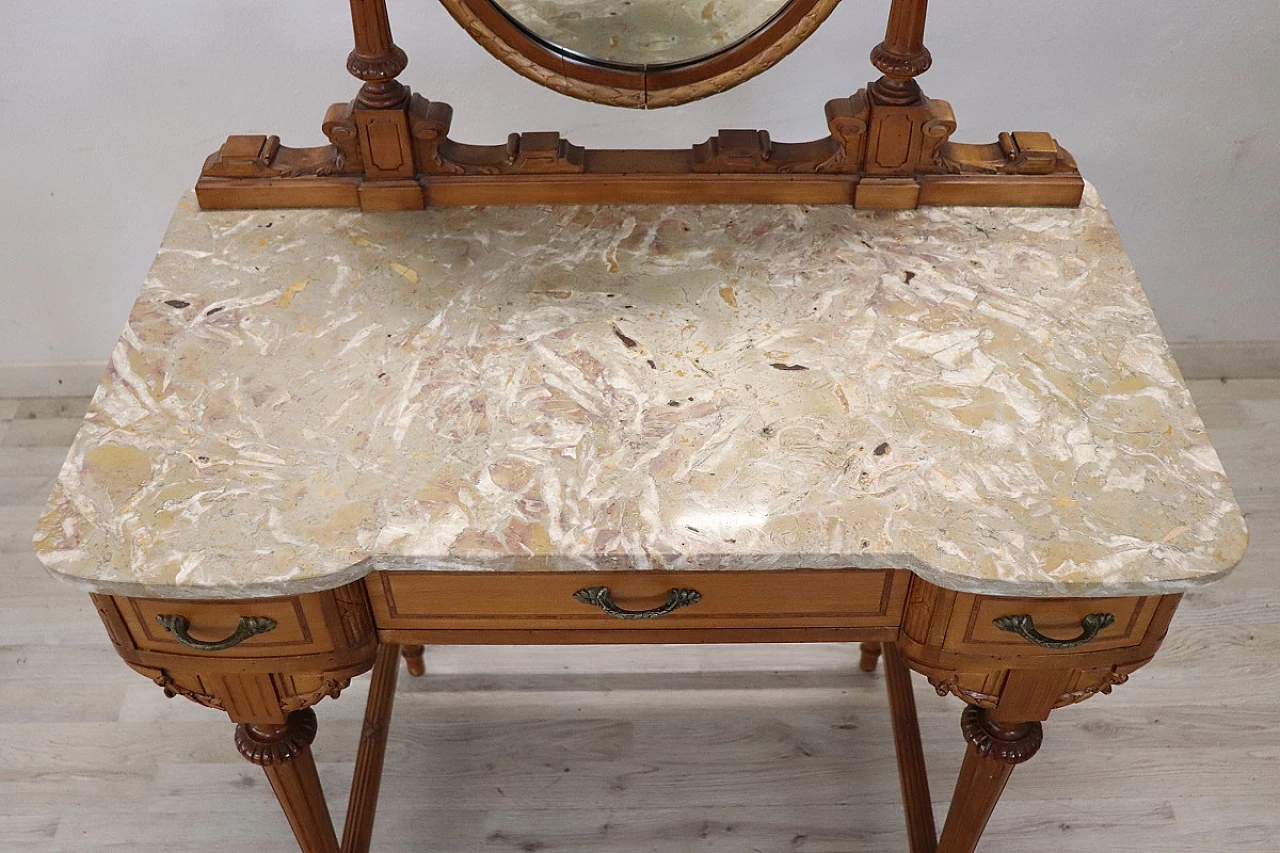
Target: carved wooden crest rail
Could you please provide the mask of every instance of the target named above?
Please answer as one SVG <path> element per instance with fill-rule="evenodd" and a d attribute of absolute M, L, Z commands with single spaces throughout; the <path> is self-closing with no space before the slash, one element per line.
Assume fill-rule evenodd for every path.
<path fill-rule="evenodd" d="M 926 98 L 915 79 L 932 64 L 923 40 L 928 0 L 893 0 L 885 40 L 873 49 L 870 59 L 883 76 L 863 89 L 825 104 L 829 136 L 801 143 L 775 142 L 766 130 L 725 130 L 685 150 L 585 149 L 550 131 L 513 133 L 500 145 L 469 145 L 449 139 L 452 107 L 413 93 L 397 79 L 409 63 L 405 52 L 394 43 L 384 0 L 350 0 L 356 44 L 346 67 L 364 83 L 354 101 L 331 106 L 322 125 L 330 145 L 290 149 L 272 135 L 236 135 L 206 161 L 196 189 L 201 206 L 208 209 L 282 207 L 359 207 L 366 210 L 413 210 L 435 205 L 601 203 L 776 203 L 851 204 L 860 208 L 903 209 L 939 204 L 1076 206 L 1084 187 L 1073 158 L 1047 132 L 1003 132 L 995 143 L 974 145 L 949 141 L 958 124 L 947 101 Z M 560 92 L 621 106 L 657 107 L 715 94 L 767 68 L 805 39 L 827 15 L 838 0 L 792 0 L 770 23 L 728 50 L 658 76 L 641 73 L 629 92 L 623 72 L 552 62 L 494 23 L 502 19 L 493 0 L 442 0 L 467 31 L 520 73 Z M 649 89 L 660 78 L 667 88 Z"/>

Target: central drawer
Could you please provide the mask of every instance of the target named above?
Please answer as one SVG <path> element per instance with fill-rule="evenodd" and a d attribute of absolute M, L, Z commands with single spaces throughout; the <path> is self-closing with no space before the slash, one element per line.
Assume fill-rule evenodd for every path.
<path fill-rule="evenodd" d="M 894 628 L 900 624 L 910 574 L 903 570 L 826 570 L 570 572 L 522 573 L 385 571 L 367 577 L 366 582 L 377 626 L 381 629 L 533 630 L 612 629 L 652 630 L 698 628 Z M 671 604 L 697 597 L 653 618 L 624 618 L 607 613 L 604 607 L 632 613 L 668 609 Z M 673 590 L 692 590 L 695 594 L 673 594 Z"/>

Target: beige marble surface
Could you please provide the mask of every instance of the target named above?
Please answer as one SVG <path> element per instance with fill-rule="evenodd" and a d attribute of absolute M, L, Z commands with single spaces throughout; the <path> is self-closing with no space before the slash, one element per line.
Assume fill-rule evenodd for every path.
<path fill-rule="evenodd" d="M 743 569 L 903 566 L 951 589 L 1025 595 L 1102 595 L 1179 590 L 1220 577 L 1243 557 L 1247 536 L 1238 506 L 1106 211 L 1091 189 L 1081 210 L 938 208 L 896 214 L 781 206 L 494 208 L 379 214 L 339 211 L 200 212 L 184 198 L 60 476 L 34 541 L 41 559 L 57 574 L 100 590 L 160 596 L 249 596 L 325 589 L 379 568 L 462 570 Z"/>

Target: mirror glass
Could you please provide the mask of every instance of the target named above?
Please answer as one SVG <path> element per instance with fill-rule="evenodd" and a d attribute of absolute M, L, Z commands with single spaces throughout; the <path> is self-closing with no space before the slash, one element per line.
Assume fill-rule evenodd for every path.
<path fill-rule="evenodd" d="M 553 49 L 594 64 L 634 70 L 677 66 L 708 58 L 741 43 L 783 10 L 791 0 L 490 0 L 524 31 Z"/>

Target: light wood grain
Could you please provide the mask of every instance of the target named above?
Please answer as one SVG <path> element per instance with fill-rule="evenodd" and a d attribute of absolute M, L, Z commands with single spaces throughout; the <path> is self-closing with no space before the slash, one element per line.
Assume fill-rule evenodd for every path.
<path fill-rule="evenodd" d="M 795 851 L 903 853 L 906 843 L 882 674 L 859 673 L 857 646 L 428 647 L 425 677 L 400 680 L 373 851 L 629 853 L 644 851 Z M 1015 774 L 979 848 L 985 853 L 1042 849 L 1065 853 L 1128 850 L 1275 852 L 1280 825 L 1274 792 L 1280 791 L 1280 477 L 1280 381 L 1193 382 L 1191 387 L 1250 521 L 1251 551 L 1243 566 L 1223 583 L 1186 595 L 1161 654 L 1112 695 L 1056 712 L 1045 725 L 1045 747 Z M 220 849 L 292 853 L 297 847 L 262 774 L 236 754 L 226 716 L 163 694 L 118 661 L 85 594 L 53 580 L 29 552 L 30 534 L 69 440 L 58 422 L 73 421 L 85 404 L 0 400 L 0 843 L 0 851 L 188 851 L 193 838 L 216 839 Z M 338 702 L 322 701 L 315 753 L 336 821 L 342 821 L 368 683 L 361 677 Z M 915 694 L 938 818 L 963 754 L 957 700 L 938 697 L 917 678 Z M 20 447 L 5 447 L 3 437 L 18 411 L 34 412 Z"/>

